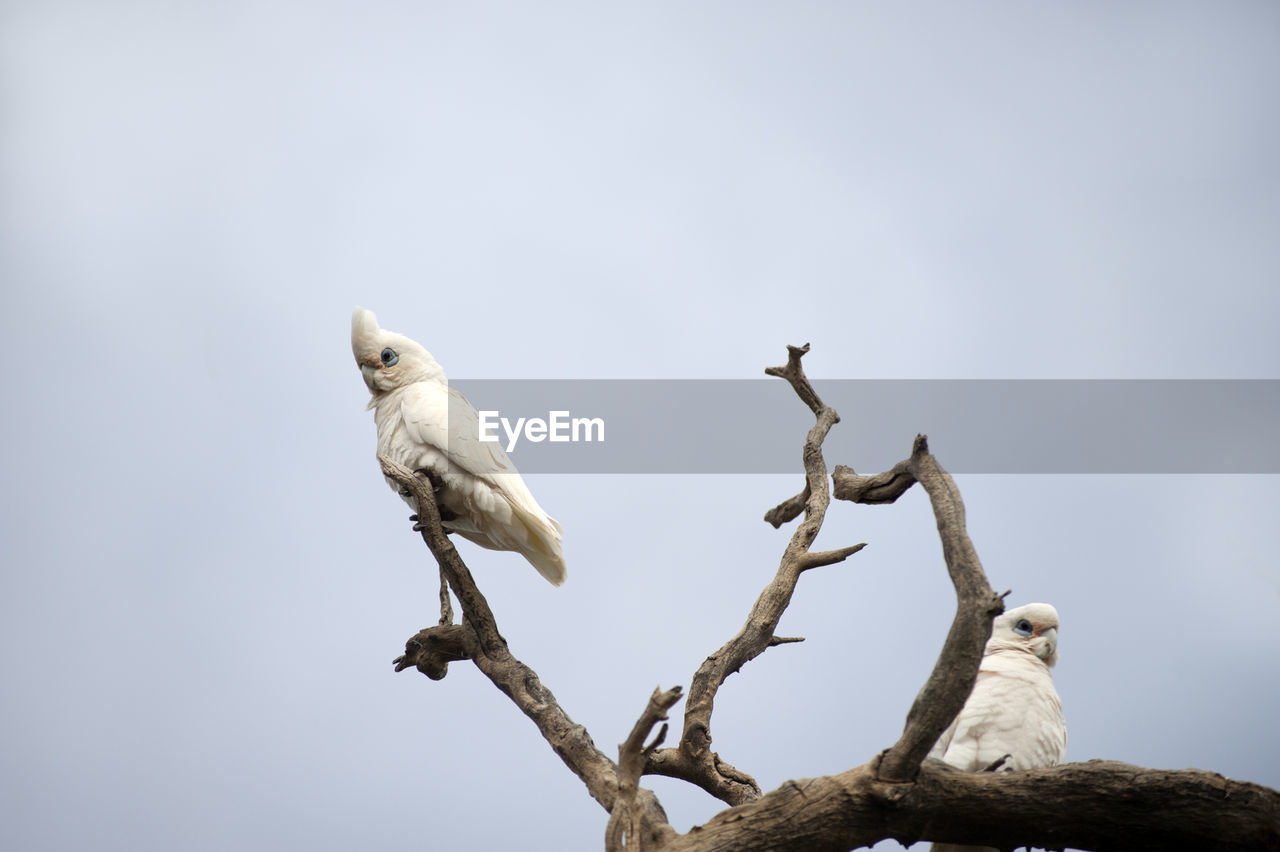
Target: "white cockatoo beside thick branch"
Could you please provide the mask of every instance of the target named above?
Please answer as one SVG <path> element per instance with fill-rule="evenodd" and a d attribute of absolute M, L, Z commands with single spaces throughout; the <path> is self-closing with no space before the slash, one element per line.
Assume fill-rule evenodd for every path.
<path fill-rule="evenodd" d="M 557 586 L 565 580 L 566 570 L 562 549 L 562 528 L 539 505 L 499 443 L 479 441 L 478 414 L 464 396 L 448 386 L 444 371 L 425 348 L 408 337 L 379 328 L 374 312 L 356 306 L 352 316 L 352 351 L 372 397 L 368 407 L 374 410 L 378 436 L 378 452 L 415 471 L 426 471 L 438 486 L 437 495 L 444 527 L 487 549 L 515 551 L 524 556 L 548 581 Z M 412 497 L 401 494 L 416 512 L 418 508 Z M 388 477 L 388 484 L 400 494 L 399 486 Z"/>
<path fill-rule="evenodd" d="M 997 771 L 1012 771 L 1055 766 L 1064 759 L 1067 735 L 1061 702 L 1053 684 L 1050 668 L 1057 662 L 1058 613 L 1052 605 L 1033 602 L 1006 612 L 995 619 L 972 691 L 953 723 L 940 736 L 929 756 L 966 771 L 983 771 L 1008 755 Z M 933 852 L 959 852 L 963 850 L 985 850 L 991 848 L 934 844 Z"/>

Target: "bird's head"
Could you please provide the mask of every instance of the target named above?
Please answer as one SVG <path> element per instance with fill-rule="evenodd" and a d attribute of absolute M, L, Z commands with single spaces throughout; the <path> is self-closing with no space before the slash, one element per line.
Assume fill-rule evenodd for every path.
<path fill-rule="evenodd" d="M 420 381 L 446 382 L 444 371 L 426 349 L 408 337 L 380 328 L 373 312 L 358 306 L 353 310 L 351 339 L 353 353 L 366 384 L 374 396 Z"/>
<path fill-rule="evenodd" d="M 991 637 L 987 645 L 987 651 L 998 650 L 1018 650 L 1030 652 L 1050 666 L 1057 662 L 1058 614 L 1054 606 L 1044 603 L 1031 603 L 1005 612 L 994 620 Z"/>

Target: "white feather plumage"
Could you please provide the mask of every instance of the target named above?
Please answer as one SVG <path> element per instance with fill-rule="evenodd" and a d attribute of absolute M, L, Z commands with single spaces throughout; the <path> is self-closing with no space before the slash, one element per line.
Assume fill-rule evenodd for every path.
<path fill-rule="evenodd" d="M 929 755 L 966 771 L 981 771 L 1005 755 L 1011 755 L 998 771 L 1012 771 L 1053 766 L 1061 762 L 1065 754 L 1067 735 L 1061 703 L 1049 670 L 1057 661 L 1058 613 L 1050 604 L 1032 603 L 1009 611 L 996 618 L 972 692 L 951 726 L 942 734 Z M 934 844 L 933 852 L 956 852 L 991 848 Z"/>
<path fill-rule="evenodd" d="M 414 470 L 428 470 L 443 483 L 437 497 L 444 512 L 453 516 L 443 526 L 485 548 L 519 552 L 550 582 L 559 586 L 567 576 L 561 542 L 563 529 L 538 504 L 499 443 L 479 441 L 478 414 L 464 396 L 448 386 L 444 371 L 424 347 L 407 337 L 380 328 L 373 312 L 356 306 L 352 316 L 352 350 L 372 397 L 368 407 L 374 410 L 378 436 L 378 452 Z M 418 508 L 412 498 L 402 495 L 416 512 Z M 387 483 L 399 494 L 399 487 L 389 478 Z"/>

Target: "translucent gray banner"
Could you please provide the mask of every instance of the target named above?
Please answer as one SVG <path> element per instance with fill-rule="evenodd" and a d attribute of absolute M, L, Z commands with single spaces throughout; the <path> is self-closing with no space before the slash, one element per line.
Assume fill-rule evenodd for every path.
<path fill-rule="evenodd" d="M 931 448 L 947 470 L 956 473 L 1280 473 L 1280 380 L 841 380 L 813 382 L 818 394 L 843 417 L 825 443 L 828 464 L 846 464 L 863 473 L 879 472 L 907 456 L 916 433 L 928 434 Z M 784 380 L 479 380 L 451 382 L 480 411 L 477 439 L 499 443 L 523 473 L 795 473 L 801 470 L 801 446 L 813 417 Z"/>

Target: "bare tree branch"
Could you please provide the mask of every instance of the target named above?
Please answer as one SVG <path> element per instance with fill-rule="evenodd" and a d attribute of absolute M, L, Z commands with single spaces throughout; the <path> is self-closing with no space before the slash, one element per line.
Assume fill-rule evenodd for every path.
<path fill-rule="evenodd" d="M 930 676 L 909 710 L 904 731 L 897 743 L 887 751 L 879 766 L 880 778 L 886 781 L 907 781 L 913 778 L 919 765 L 942 733 L 959 712 L 973 687 L 986 643 L 990 636 L 992 619 L 1003 611 L 1003 596 L 996 595 L 990 587 L 966 530 L 964 507 L 956 484 L 929 452 L 925 436 L 919 435 L 915 440 L 911 457 L 907 463 L 910 475 L 924 487 L 930 498 L 942 544 L 945 562 L 957 595 L 957 611 L 942 650 Z"/>
<path fill-rule="evenodd" d="M 639 789 L 639 781 L 648 758 L 665 739 L 668 727 L 665 723 L 668 711 L 682 696 L 682 689 L 677 686 L 665 692 L 656 688 L 629 736 L 619 747 L 618 792 L 606 831 L 606 851 L 613 852 L 651 848 L 645 835 L 636 831 L 636 799 Z M 645 746 L 645 740 L 658 722 L 664 723 L 653 741 Z"/>
<path fill-rule="evenodd" d="M 816 416 L 821 416 L 824 410 L 835 416 L 835 422 L 839 421 L 838 415 L 831 409 L 823 404 L 804 374 L 801 364 L 801 358 L 810 351 L 810 344 L 807 343 L 800 347 L 788 345 L 788 363 L 780 367 L 767 367 L 764 371 L 766 375 L 786 379 L 800 398 Z M 814 485 L 810 478 L 806 484 L 810 490 Z"/>
<path fill-rule="evenodd" d="M 564 763 L 584 782 L 590 795 L 608 811 L 612 811 L 619 787 L 615 764 L 596 747 L 586 729 L 572 720 L 533 670 L 512 655 L 489 606 L 443 528 L 432 485 L 425 475 L 420 476 L 386 456 L 378 455 L 384 474 L 414 496 L 419 512 L 415 527 L 435 556 L 463 610 L 463 626 L 473 633 L 465 645 L 477 667 L 528 716 Z M 635 831 L 653 843 L 674 833 L 652 791 L 640 789 L 635 797 L 634 820 L 639 823 Z M 447 625 L 422 631 L 437 636 L 446 636 Z M 407 644 L 405 660 L 412 654 Z"/>
<path fill-rule="evenodd" d="M 836 499 L 871 505 L 893 503 L 917 481 L 910 470 L 910 460 L 897 463 L 890 471 L 868 476 L 862 476 L 855 473 L 852 468 L 844 465 L 836 465 L 832 475 L 834 487 L 833 495 Z"/>
<path fill-rule="evenodd" d="M 469 659 L 532 720 L 553 749 L 611 815 L 606 833 L 606 849 L 674 852 L 722 850 L 846 850 L 893 838 L 905 844 L 923 840 L 1013 848 L 1019 846 L 1105 850 L 1192 849 L 1280 850 L 1280 792 L 1200 770 L 1164 771 L 1099 760 L 1038 770 L 965 773 L 924 756 L 956 715 L 972 689 L 993 618 L 1003 610 L 1003 596 L 993 593 L 965 529 L 964 505 L 954 482 L 929 452 L 925 436 L 917 436 L 910 457 L 885 473 L 862 477 L 840 465 L 832 477 L 836 498 L 866 504 L 891 503 L 918 481 L 929 495 L 949 575 L 957 595 L 957 612 L 934 669 L 911 707 L 900 740 L 869 763 L 836 775 L 788 782 L 765 795 L 752 777 L 723 761 L 710 749 L 713 700 L 727 677 L 770 647 L 803 640 L 774 634 L 803 571 L 840 562 L 864 545 L 811 552 L 832 497 L 821 445 L 839 415 L 821 401 L 800 368 L 807 347 L 788 347 L 788 364 L 765 372 L 786 379 L 816 417 L 804 444 L 805 489 L 765 514 L 775 527 L 805 513 L 783 553 L 777 573 L 760 594 L 739 633 L 702 663 L 692 680 L 678 746 L 664 749 L 667 712 L 681 698 L 681 688 L 654 692 L 613 763 L 567 715 L 531 669 L 513 656 L 482 594 L 446 534 L 429 478 L 380 457 L 384 472 L 418 502 L 415 526 L 439 562 L 442 576 L 441 623 L 411 637 L 395 669 L 414 667 L 436 680 L 446 676 L 449 663 Z M 653 793 L 638 785 L 644 773 L 682 778 L 734 806 L 684 835 L 675 834 Z M 462 625 L 452 625 L 449 587 L 462 605 Z"/>
<path fill-rule="evenodd" d="M 1110 761 L 1065 764 L 1053 768 L 1015 772 L 965 773 L 934 760 L 924 762 L 913 783 L 895 784 L 877 780 L 876 761 L 836 775 L 788 782 L 755 801 L 722 812 L 707 823 L 665 845 L 665 852 L 842 852 L 891 838 L 905 845 L 923 840 L 987 845 L 1005 849 L 1025 846 L 1052 849 L 1071 848 L 1115 852 L 1150 850 L 1280 850 L 1280 792 L 1199 770 L 1152 770 Z"/>
<path fill-rule="evenodd" d="M 440 569 L 440 587 L 439 591 L 440 609 L 440 618 L 438 623 L 441 625 L 450 625 L 453 621 L 453 613 L 449 590 L 448 578 L 443 568 Z"/>
<path fill-rule="evenodd" d="M 796 518 L 803 512 L 809 497 L 810 493 L 806 479 L 806 487 L 802 492 L 789 498 L 765 513 L 764 520 L 769 523 L 776 529 Z"/>
<path fill-rule="evenodd" d="M 822 567 L 842 562 L 850 556 L 858 552 L 865 547 L 865 542 L 830 551 L 812 552 L 805 552 L 798 557 L 799 569 L 803 571 L 816 567 Z"/>
<path fill-rule="evenodd" d="M 802 455 L 806 476 L 804 499 L 805 520 L 796 529 L 784 553 L 776 575 L 759 596 L 740 631 L 722 647 L 706 659 L 693 676 L 686 706 L 682 736 L 678 748 L 659 751 L 651 757 L 645 772 L 683 778 L 733 806 L 761 796 L 755 780 L 723 762 L 711 749 L 711 718 L 718 689 L 728 677 L 765 650 L 783 642 L 774 633 L 802 572 L 813 567 L 838 563 L 865 546 L 859 545 L 816 554 L 808 552 L 822 525 L 830 501 L 827 470 L 822 453 L 822 442 L 839 417 L 835 410 L 823 404 L 802 370 L 801 359 L 809 350 L 808 344 L 802 347 L 789 346 L 787 365 L 765 369 L 766 374 L 786 379 L 803 402 L 815 413 L 816 422 L 807 435 Z M 781 506 L 788 506 L 799 498 L 793 498 Z"/>
<path fill-rule="evenodd" d="M 397 673 L 413 666 L 434 681 L 442 679 L 447 675 L 448 663 L 471 659 L 474 653 L 474 632 L 467 627 L 449 624 L 424 629 L 407 641 L 405 654 L 393 660 Z"/>

